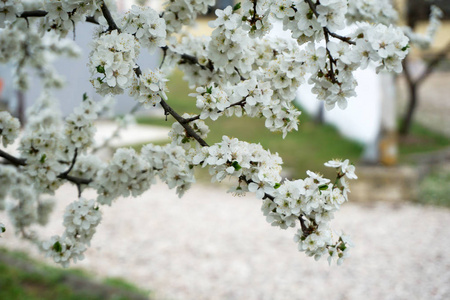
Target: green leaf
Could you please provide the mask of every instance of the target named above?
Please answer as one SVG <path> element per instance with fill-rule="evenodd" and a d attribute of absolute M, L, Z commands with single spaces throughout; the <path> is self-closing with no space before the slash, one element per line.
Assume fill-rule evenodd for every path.
<path fill-rule="evenodd" d="M 401 51 L 405 51 L 410 48 L 410 45 L 409 44 L 407 45 L 401 49 L 403 50 Z"/>
<path fill-rule="evenodd" d="M 232 164 L 232 165 L 235 169 L 237 171 L 241 169 L 242 168 L 237 161 L 234 161 Z"/>
<path fill-rule="evenodd" d="M 212 94 L 212 86 L 211 86 L 207 88 L 206 93 Z"/>
<path fill-rule="evenodd" d="M 2 224 L 0 227 L 1 233 L 3 233 L 7 230 L 6 229 Z"/>
<path fill-rule="evenodd" d="M 241 2 L 238 2 L 233 8 L 233 12 L 239 10 L 241 7 Z"/>
<path fill-rule="evenodd" d="M 58 253 L 62 251 L 62 247 L 59 241 L 58 241 L 56 242 L 55 242 L 52 248 L 57 252 L 58 252 Z"/>
<path fill-rule="evenodd" d="M 282 185 L 280 183 L 276 183 L 274 186 L 275 189 L 277 189 Z"/>
<path fill-rule="evenodd" d="M 45 162 L 46 158 L 46 154 L 43 154 L 40 159 L 40 162 L 43 163 Z"/>
<path fill-rule="evenodd" d="M 327 190 L 328 189 L 328 185 L 324 184 L 325 185 L 322 185 L 318 187 L 320 191 Z"/>

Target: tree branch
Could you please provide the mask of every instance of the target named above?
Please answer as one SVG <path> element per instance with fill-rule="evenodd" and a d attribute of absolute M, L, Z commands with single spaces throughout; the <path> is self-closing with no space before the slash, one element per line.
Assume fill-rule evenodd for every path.
<path fill-rule="evenodd" d="M 8 161 L 12 164 L 16 166 L 25 166 L 26 164 L 26 160 L 21 158 L 17 158 L 7 153 L 2 150 L 0 150 L 0 157 L 2 157 Z"/>
<path fill-rule="evenodd" d="M 108 30 L 110 31 L 117 30 L 120 32 L 120 30 L 116 24 L 112 16 L 110 11 L 106 5 L 106 4 L 103 0 L 103 2 L 100 7 L 101 7 L 101 10 L 109 26 Z"/>
<path fill-rule="evenodd" d="M 45 17 L 48 13 L 47 11 L 41 10 L 36 10 L 32 11 L 25 11 L 21 14 L 16 17 L 21 18 L 27 19 L 31 17 Z M 86 22 L 91 23 L 98 25 L 99 25 L 99 22 L 92 16 L 87 16 L 86 18 Z"/>
<path fill-rule="evenodd" d="M 66 176 L 70 173 L 74 166 L 75 165 L 78 154 L 78 148 L 75 148 L 74 155 L 71 163 L 68 169 L 64 172 L 59 175 L 61 176 Z"/>
<path fill-rule="evenodd" d="M 202 146 L 209 146 L 193 129 L 188 123 L 186 123 L 185 119 L 182 117 L 169 106 L 165 100 L 161 98 L 161 102 L 160 103 L 164 110 L 167 116 L 167 114 L 169 114 L 173 116 L 183 127 L 186 131 L 187 135 L 195 139 Z"/>
<path fill-rule="evenodd" d="M 64 172 L 57 175 L 57 178 L 67 180 L 77 185 L 79 196 L 81 195 L 81 185 L 83 184 L 87 185 L 92 182 L 92 179 L 87 179 L 68 175 L 68 174 L 72 169 L 75 162 L 76 158 L 77 155 L 75 153 L 73 161 L 72 159 L 72 164 L 67 171 Z M 26 166 L 27 164 L 25 159 L 17 158 L 7 153 L 2 150 L 0 150 L 0 157 L 2 157 L 17 167 L 22 166 Z"/>
<path fill-rule="evenodd" d="M 434 69 L 447 55 L 450 51 L 450 41 L 436 56 L 428 65 L 427 68 L 420 76 L 416 81 L 416 84 L 420 84 L 423 81 L 432 73 Z"/>
<path fill-rule="evenodd" d="M 36 17 L 45 17 L 48 13 L 47 11 L 41 10 L 36 10 L 32 11 L 25 11 L 17 17 L 21 18 Z"/>

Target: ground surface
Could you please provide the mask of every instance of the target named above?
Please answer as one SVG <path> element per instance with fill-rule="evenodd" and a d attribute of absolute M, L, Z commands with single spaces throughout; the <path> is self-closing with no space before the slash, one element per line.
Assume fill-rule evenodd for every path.
<path fill-rule="evenodd" d="M 329 266 L 325 260 L 317 262 L 298 252 L 292 239 L 294 232 L 280 230 L 270 227 L 261 214 L 259 201 L 252 197 L 234 197 L 218 189 L 197 185 L 181 199 L 163 185 L 159 184 L 138 199 L 120 199 L 111 206 L 102 208 L 105 215 L 84 261 L 76 264 L 102 276 L 122 276 L 146 290 L 154 290 L 158 299 L 356 299 L 450 299 L 450 257 L 447 252 L 450 247 L 450 236 L 448 226 L 450 222 L 450 210 L 432 207 L 422 207 L 411 204 L 398 204 L 376 203 L 371 206 L 348 203 L 336 216 L 335 227 L 351 235 L 356 246 L 343 266 Z M 58 202 L 57 211 L 49 226 L 41 233 L 48 237 L 62 232 L 62 213 L 66 205 L 76 197 L 76 190 L 70 186 L 66 186 L 57 193 Z M 11 232 L 7 232 L 1 242 L 9 248 L 27 249 L 30 245 L 13 237 Z M 0 219 L 4 219 L 4 214 L 0 214 Z"/>

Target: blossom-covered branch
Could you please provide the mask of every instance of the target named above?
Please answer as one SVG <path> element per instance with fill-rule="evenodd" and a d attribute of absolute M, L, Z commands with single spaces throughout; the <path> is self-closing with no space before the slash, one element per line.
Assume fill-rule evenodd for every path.
<path fill-rule="evenodd" d="M 134 6 L 124 14 L 117 12 L 109 0 L 68 1 L 44 1 L 32 7 L 19 0 L 0 1 L 0 61 L 18 66 L 14 75 L 17 88 L 28 89 L 28 67 L 34 68 L 43 82 L 44 92 L 30 109 L 29 120 L 19 141 L 20 159 L 0 150 L 0 155 L 12 165 L 0 165 L 0 207 L 7 207 L 10 218 L 18 233 L 28 237 L 57 262 L 65 266 L 82 258 L 100 222 L 102 205 L 112 205 L 116 198 L 142 195 L 158 178 L 181 196 L 195 182 L 194 167 L 208 167 L 212 182 L 231 178 L 235 184 L 231 190 L 237 196 L 251 191 L 262 201 L 262 212 L 271 225 L 284 229 L 297 228 L 294 238 L 299 250 L 316 258 L 325 257 L 340 264 L 347 255 L 351 243 L 346 235 L 336 233 L 329 222 L 343 203 L 348 200 L 349 180 L 356 179 L 354 166 L 347 160 L 332 160 L 325 164 L 336 170 L 336 178 L 331 180 L 309 170 L 305 179 L 289 180 L 280 177 L 282 158 L 257 144 L 249 143 L 224 135 L 221 142 L 210 145 L 206 142 L 210 130 L 204 121 L 227 117 L 242 117 L 262 118 L 267 129 L 285 136 L 298 128 L 300 112 L 293 104 L 297 89 L 308 80 L 319 101 L 324 101 L 327 109 L 345 108 L 357 85 L 353 72 L 373 62 L 379 69 L 401 71 L 401 61 L 407 53 L 408 40 L 399 28 L 375 23 L 378 18 L 390 17 L 382 10 L 369 9 L 358 1 L 334 0 L 320 1 L 248 0 L 216 11 L 216 18 L 208 23 L 213 29 L 210 37 L 194 37 L 182 29 L 194 23 L 198 15 L 206 13 L 214 0 L 177 0 L 168 2 L 162 12 L 151 8 Z M 162 106 L 165 116 L 171 115 L 175 120 L 169 133 L 171 142 L 164 146 L 146 144 L 138 154 L 134 149 L 119 148 L 106 163 L 95 155 L 94 139 L 95 121 L 101 112 L 111 107 L 110 96 L 127 93 L 144 109 Z M 50 89 L 61 86 L 62 81 L 50 66 L 51 58 L 62 55 L 75 56 L 79 53 L 74 42 L 65 37 L 78 23 L 87 21 L 97 23 L 88 63 L 91 84 L 103 100 L 95 101 L 86 95 L 72 113 L 64 118 L 58 115 Z M 40 198 L 52 194 L 67 180 L 78 187 L 78 196 L 67 208 L 64 214 L 64 232 L 44 241 L 26 231 L 34 223 L 44 224 L 52 205 Z M 168 76 L 175 66 L 184 72 L 184 78 L 194 91 L 189 95 L 198 110 L 194 115 L 175 111 L 171 105 L 166 84 Z M 5 147 L 18 138 L 19 122 L 8 113 L 0 112 L 0 137 Z M 161 50 L 163 55 L 159 68 L 143 69 L 137 62 L 144 49 L 150 54 Z M 291 39 L 269 36 L 275 22 L 283 23 L 283 29 L 290 33 Z M 355 29 L 345 37 L 335 33 L 357 20 Z M 96 199 L 86 199 L 81 196 L 86 186 L 96 191 Z M 363 16 L 370 22 L 360 22 Z"/>

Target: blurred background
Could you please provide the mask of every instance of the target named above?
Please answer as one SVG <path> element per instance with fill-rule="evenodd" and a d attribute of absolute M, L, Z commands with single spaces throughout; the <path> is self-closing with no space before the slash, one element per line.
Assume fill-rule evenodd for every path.
<path fill-rule="evenodd" d="M 424 50 L 413 48 L 404 65 L 406 72 L 397 75 L 382 73 L 377 75 L 373 67 L 358 73 L 358 96 L 350 100 L 347 110 L 325 111 L 306 86 L 299 90 L 296 102 L 301 111 L 299 131 L 291 133 L 283 140 L 281 134 L 273 134 L 265 129 L 263 120 L 244 118 L 222 118 L 215 122 L 207 122 L 211 130 L 207 140 L 211 144 L 221 140 L 222 135 L 228 135 L 250 142 L 256 142 L 281 155 L 284 161 L 283 178 L 303 178 L 307 170 L 317 171 L 327 176 L 335 175 L 322 164 L 333 158 L 348 158 L 355 163 L 358 180 L 352 183 L 350 200 L 335 217 L 334 226 L 352 236 L 355 247 L 342 267 L 329 266 L 325 259 L 318 262 L 298 252 L 292 239 L 295 232 L 271 228 L 260 212 L 260 202 L 251 195 L 236 198 L 226 192 L 232 183 L 210 184 L 207 170 L 197 170 L 197 184 L 181 199 L 160 182 L 138 199 L 119 199 L 110 207 L 104 208 L 104 217 L 85 259 L 67 271 L 56 267 L 28 244 L 7 231 L 0 240 L 0 299 L 316 299 L 450 299 L 450 117 L 450 1 L 398 0 L 395 4 L 403 23 L 424 34 L 428 24 L 429 6 L 436 3 L 444 12 L 443 23 L 431 47 Z M 68 114 L 81 100 L 83 91 L 95 97 L 86 67 L 93 24 L 84 24 L 77 27 L 77 43 L 84 50 L 80 60 L 58 61 L 55 66 L 69 84 L 57 93 L 64 114 Z M 165 144 L 173 119 L 166 120 L 163 111 L 156 108 L 150 111 L 139 111 L 135 124 L 126 130 L 112 143 L 112 147 L 129 146 L 138 150 L 147 143 Z M 25 110 L 41 92 L 37 82 L 27 93 L 19 93 L 11 88 L 10 66 L 1 66 L 0 71 L 0 109 L 8 109 L 24 120 Z M 175 71 L 168 82 L 170 104 L 178 112 L 196 112 L 195 101 L 188 97 L 189 89 L 180 71 Z M 76 199 L 76 188 L 66 184 L 57 194 L 57 206 L 49 226 L 38 231 L 48 237 L 62 232 L 62 216 L 66 205 Z M 101 120 L 98 132 L 99 144 L 115 130 L 115 124 L 109 120 Z M 118 97 L 117 116 L 125 115 L 134 105 L 134 101 L 125 95 Z M 153 68 L 159 64 L 160 55 L 141 54 L 140 66 Z M 208 17 L 200 20 L 192 32 L 196 34 L 209 34 Z M 118 11 L 127 9 L 134 1 L 117 0 Z M 217 7 L 224 8 L 233 1 L 218 1 Z M 162 7 L 160 1 L 147 1 L 154 8 Z M 280 26 L 275 24 L 274 34 L 280 35 Z M 95 197 L 95 193 L 87 192 L 86 198 Z M 0 219 L 5 220 L 6 216 L 2 211 Z"/>

